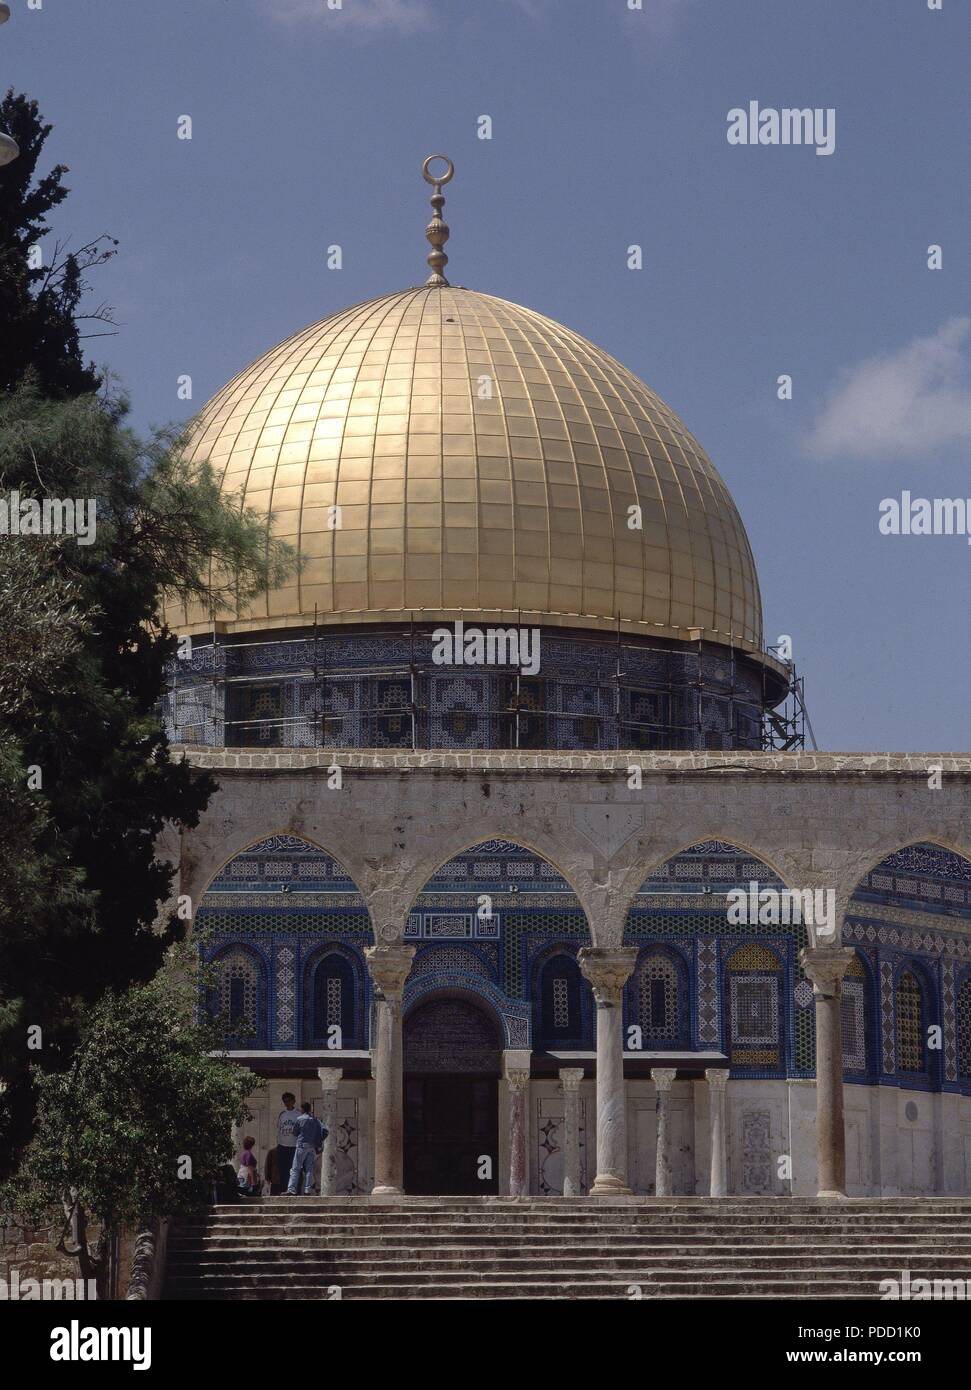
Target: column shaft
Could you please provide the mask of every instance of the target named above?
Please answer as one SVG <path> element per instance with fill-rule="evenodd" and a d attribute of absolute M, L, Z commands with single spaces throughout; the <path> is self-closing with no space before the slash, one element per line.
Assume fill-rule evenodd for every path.
<path fill-rule="evenodd" d="M 672 1195 L 672 1163 L 670 1149 L 670 1093 L 676 1074 L 675 1069 L 665 1068 L 654 1068 L 651 1073 L 656 1089 L 656 1107 L 657 1119 L 656 1144 L 655 1195 L 660 1198 Z"/>
<path fill-rule="evenodd" d="M 710 1131 L 710 1197 L 723 1197 L 727 1195 L 727 1143 L 726 1120 L 726 1096 L 728 1071 L 719 1069 L 707 1069 L 705 1073 L 708 1087 Z"/>
<path fill-rule="evenodd" d="M 564 1154 L 563 1197 L 574 1197 L 581 1194 L 581 1176 L 579 1135 L 581 1102 L 579 1088 L 584 1073 L 582 1068 L 566 1068 L 559 1071 L 564 1103 L 564 1121 L 563 1150 Z"/>
<path fill-rule="evenodd" d="M 374 1124 L 374 1178 L 373 1195 L 399 1195 L 403 1193 L 403 1109 L 402 992 L 415 950 L 414 946 L 382 945 L 366 950 L 368 966 L 376 987 L 374 1019 L 375 1036 L 372 1048 L 372 1064 L 375 1083 Z"/>
<path fill-rule="evenodd" d="M 623 1073 L 622 999 L 624 985 L 632 972 L 637 952 L 632 948 L 608 949 L 582 948 L 578 956 L 582 972 L 592 986 L 596 1002 L 597 1024 L 597 1172 L 591 1195 L 604 1196 L 629 1194 L 626 1107 L 626 1097 Z"/>
<path fill-rule="evenodd" d="M 338 1087 L 343 1074 L 341 1069 L 323 1067 L 318 1069 L 318 1074 L 322 1088 L 321 1123 L 328 1132 L 324 1144 L 321 1165 L 320 1191 L 322 1196 L 335 1196 L 337 1189 L 337 1161 Z"/>
<path fill-rule="evenodd" d="M 843 1093 L 842 996 L 842 979 L 854 953 L 852 948 L 823 947 L 803 949 L 800 957 L 805 973 L 813 982 L 816 1026 L 816 1072 L 818 1195 L 822 1197 L 845 1197 L 845 1135 Z"/>
<path fill-rule="evenodd" d="M 518 1070 L 506 1072 L 509 1102 L 509 1192 L 511 1196 L 521 1197 L 529 1195 L 528 1155 L 527 1138 L 528 1129 L 527 1116 L 527 1103 L 529 1079 L 528 1071 Z"/>

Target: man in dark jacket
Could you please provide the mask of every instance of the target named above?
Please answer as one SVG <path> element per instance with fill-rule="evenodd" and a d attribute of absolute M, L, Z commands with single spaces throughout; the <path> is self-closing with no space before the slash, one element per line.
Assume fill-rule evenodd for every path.
<path fill-rule="evenodd" d="M 316 1157 L 321 1151 L 324 1140 L 328 1132 L 312 1114 L 310 1102 L 304 1102 L 302 1106 L 302 1115 L 295 1121 L 294 1130 L 297 1140 L 289 1180 L 288 1195 L 297 1196 L 301 1178 L 303 1176 L 303 1195 L 313 1195 L 316 1191 L 314 1184 L 314 1166 Z"/>

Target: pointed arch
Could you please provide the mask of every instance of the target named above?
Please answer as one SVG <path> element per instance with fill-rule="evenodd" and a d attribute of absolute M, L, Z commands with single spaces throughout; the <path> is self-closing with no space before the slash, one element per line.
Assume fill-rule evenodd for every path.
<path fill-rule="evenodd" d="M 668 950 L 673 965 L 681 962 L 678 984 L 678 1037 L 701 1050 L 729 1052 L 732 1037 L 742 1032 L 739 1007 L 753 1008 L 758 994 L 779 1024 L 770 1043 L 736 1047 L 736 1066 L 746 1066 L 746 1075 L 812 1074 L 814 1058 L 812 1008 L 796 1007 L 808 988 L 796 993 L 799 950 L 808 943 L 807 926 L 792 919 L 787 883 L 775 868 L 738 840 L 712 839 L 692 842 L 654 867 L 635 894 L 625 922 L 624 943 L 644 951 L 651 948 Z M 749 942 L 763 943 L 780 963 L 781 976 L 743 988 L 726 972 L 726 961 L 735 946 Z M 625 991 L 629 1019 L 644 1011 L 644 1001 L 636 997 L 638 988 L 632 980 Z M 771 889 L 778 911 L 762 913 L 758 894 Z M 661 1007 L 662 983 L 643 985 Z M 674 995 L 675 978 L 669 978 L 668 995 Z"/>
<path fill-rule="evenodd" d="M 302 846 L 302 854 L 326 858 L 339 872 L 332 877 L 343 886 L 351 883 L 353 892 L 360 892 L 358 879 L 349 867 L 354 861 L 352 847 L 326 844 L 301 830 L 297 831 L 287 825 L 275 829 L 243 830 L 220 840 L 218 852 L 210 852 L 189 863 L 184 889 L 189 893 L 196 910 L 210 892 L 218 890 L 234 861 L 242 861 L 276 845 L 291 844 Z"/>
<path fill-rule="evenodd" d="M 589 1049 L 593 1047 L 593 1001 L 590 986 L 581 974 L 575 943 L 558 941 L 537 953 L 532 962 L 532 982 L 533 1048 L 544 1051 Z"/>
<path fill-rule="evenodd" d="M 528 859 L 546 866 L 543 872 L 534 876 L 518 868 L 513 876 L 499 881 L 509 883 L 542 882 L 545 888 L 571 894 L 576 901 L 578 909 L 586 915 L 583 905 L 583 886 L 578 875 L 573 874 L 562 866 L 562 856 L 557 856 L 553 850 L 528 837 L 508 838 L 503 829 L 493 834 L 482 834 L 481 822 L 478 834 L 471 837 L 457 836 L 455 843 L 436 855 L 429 855 L 413 877 L 417 880 L 409 911 L 414 912 L 418 898 L 432 890 L 435 885 L 446 886 L 451 880 L 469 882 L 462 878 L 462 867 L 470 858 L 479 861 L 481 856 L 505 859 L 512 865 L 525 864 Z"/>
<path fill-rule="evenodd" d="M 475 841 L 434 868 L 415 897 L 404 935 L 419 947 L 412 970 L 417 982 L 447 946 L 450 954 L 444 969 L 433 972 L 436 979 L 455 987 L 465 984 L 478 994 L 495 988 L 505 1001 L 501 1010 L 507 1037 L 519 1039 L 509 1046 L 528 1046 L 542 1022 L 537 961 L 558 950 L 574 957 L 581 946 L 592 944 L 588 920 L 576 891 L 555 863 L 517 840 L 496 837 Z M 577 1047 L 584 1036 L 584 1004 L 579 1011 L 580 1031 L 559 1034 Z M 566 993 L 582 1000 L 586 983 L 571 976 Z M 570 1022 L 577 1024 L 577 1007 L 571 1003 Z"/>
<path fill-rule="evenodd" d="M 855 951 L 843 981 L 841 1002 L 844 1076 L 848 1082 L 874 1081 L 877 1071 L 876 992 L 874 975 L 869 960 L 859 951 Z"/>
<path fill-rule="evenodd" d="M 857 881 L 852 896 L 865 892 L 867 883 L 873 873 L 885 874 L 912 871 L 947 875 L 949 868 L 959 876 L 965 872 L 963 865 L 971 872 L 971 845 L 957 843 L 931 833 L 926 835 L 918 834 L 875 852 L 868 865 Z M 937 858 L 937 866 L 933 868 L 932 861 Z"/>
<path fill-rule="evenodd" d="M 644 1050 L 683 1049 L 691 1046 L 690 972 L 685 952 L 666 943 L 645 945 L 640 951 L 630 979 L 625 988 L 625 1023 L 639 1026 Z"/>
<path fill-rule="evenodd" d="M 898 846 L 869 867 L 857 883 L 848 901 L 842 941 L 870 957 L 879 988 L 874 980 L 874 1012 L 878 1014 L 882 1075 L 902 1086 L 959 1088 L 962 1084 L 959 1069 L 960 1031 L 957 1010 L 957 983 L 971 936 L 971 861 L 960 849 L 936 839 L 913 840 Z M 905 969 L 914 976 L 900 983 Z M 928 1028 L 939 1030 L 928 1037 Z"/>
<path fill-rule="evenodd" d="M 337 1049 L 356 1049 L 364 1046 L 365 1022 L 365 966 L 360 951 L 337 941 L 328 941 L 313 951 L 304 962 L 301 1003 L 303 1045 L 308 1048 L 328 1048 L 336 1044 Z"/>
<path fill-rule="evenodd" d="M 908 956 L 897 965 L 894 982 L 894 1016 L 896 1065 L 898 1074 L 904 1079 L 908 1077 L 932 1080 L 935 1070 L 933 1052 L 928 1043 L 928 1029 L 936 1020 L 935 993 L 932 979 L 921 962 Z"/>
<path fill-rule="evenodd" d="M 324 945 L 335 944 L 350 968 L 373 939 L 369 912 L 360 891 L 337 857 L 305 836 L 285 832 L 253 840 L 228 859 L 211 880 L 195 912 L 194 936 L 203 961 L 230 945 L 258 952 L 265 961 L 264 1046 L 272 1049 L 327 1045 L 327 1037 L 317 1038 L 314 1032 L 314 969 Z M 342 987 L 340 1007 L 352 1017 L 350 1035 L 358 1046 L 365 1044 L 367 988 L 363 970 L 358 965 Z M 331 1009 L 337 1008 L 333 983 Z"/>
<path fill-rule="evenodd" d="M 257 1049 L 266 1046 L 267 1022 L 267 976 L 266 961 L 259 951 L 244 945 L 230 943 L 216 950 L 210 959 L 211 981 L 206 992 L 206 1004 L 209 1015 L 220 1022 L 225 1047 L 230 1050 Z"/>

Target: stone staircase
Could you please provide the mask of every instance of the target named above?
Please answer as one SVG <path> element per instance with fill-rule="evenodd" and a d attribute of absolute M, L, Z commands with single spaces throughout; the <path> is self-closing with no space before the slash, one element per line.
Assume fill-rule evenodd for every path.
<path fill-rule="evenodd" d="M 884 1278 L 971 1279 L 971 1199 L 855 1199 L 823 1202 L 806 1199 L 615 1198 L 611 1200 L 546 1198 L 280 1198 L 219 1206 L 175 1224 L 169 1236 L 165 1292 L 166 1299 L 275 1300 L 289 1299 L 654 1298 L 877 1299 Z"/>

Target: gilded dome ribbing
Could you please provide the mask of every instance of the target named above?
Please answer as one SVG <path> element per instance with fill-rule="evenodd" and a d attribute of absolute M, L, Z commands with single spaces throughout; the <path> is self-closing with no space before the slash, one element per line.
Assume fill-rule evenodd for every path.
<path fill-rule="evenodd" d="M 202 410 L 192 434 L 192 455 L 212 461 L 226 491 L 242 495 L 247 505 L 274 514 L 274 532 L 298 548 L 304 565 L 292 584 L 263 596 L 246 613 L 220 615 L 226 632 L 296 626 L 324 624 L 442 619 L 474 615 L 584 628 L 615 628 L 686 639 L 702 636 L 750 650 L 762 643 L 760 596 L 750 547 L 733 499 L 703 449 L 663 401 L 616 360 L 579 335 L 540 314 L 496 297 L 456 287 L 420 287 L 376 298 L 315 323 L 266 353 L 229 382 Z M 168 621 L 180 629 L 205 630 L 206 614 L 169 607 Z M 639 507 L 643 529 L 629 526 Z"/>

